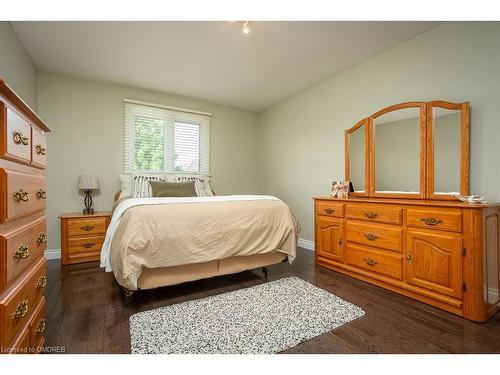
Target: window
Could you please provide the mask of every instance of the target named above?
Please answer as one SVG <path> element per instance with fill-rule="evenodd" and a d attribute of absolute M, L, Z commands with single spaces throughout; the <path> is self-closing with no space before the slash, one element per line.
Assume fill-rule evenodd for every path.
<path fill-rule="evenodd" d="M 210 115 L 190 112 L 183 110 L 176 110 L 165 107 L 125 100 L 124 155 L 124 169 L 125 173 L 136 172 L 159 173 L 180 173 L 208 175 L 210 171 L 209 136 L 209 127 Z"/>

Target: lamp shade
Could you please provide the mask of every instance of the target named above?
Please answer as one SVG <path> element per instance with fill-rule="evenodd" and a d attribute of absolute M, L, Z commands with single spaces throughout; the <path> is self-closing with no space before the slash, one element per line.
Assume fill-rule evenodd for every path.
<path fill-rule="evenodd" d="M 99 188 L 99 181 L 97 177 L 90 175 L 80 175 L 79 177 L 79 181 L 78 188 L 81 190 L 98 190 Z"/>

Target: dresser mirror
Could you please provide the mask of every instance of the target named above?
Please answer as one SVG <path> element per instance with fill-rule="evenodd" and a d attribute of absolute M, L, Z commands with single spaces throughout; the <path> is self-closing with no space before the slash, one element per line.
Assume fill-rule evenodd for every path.
<path fill-rule="evenodd" d="M 351 182 L 354 192 L 349 193 L 353 196 L 368 196 L 368 189 L 365 182 L 369 180 L 368 169 L 368 134 L 369 128 L 367 119 L 364 119 L 345 132 L 346 158 L 346 167 L 345 174 L 346 180 Z"/>
<path fill-rule="evenodd" d="M 457 199 L 453 196 L 459 193 L 465 196 L 468 192 L 469 103 L 452 103 L 441 101 L 432 102 L 410 102 L 398 104 L 385 108 L 362 120 L 345 132 L 346 154 L 346 180 L 352 181 L 355 191 L 349 195 L 358 196 L 427 199 Z"/>
<path fill-rule="evenodd" d="M 455 104 L 446 102 L 437 101 L 428 103 L 427 107 L 428 169 L 428 185 L 430 198 L 445 199 L 454 199 L 453 195 L 459 194 L 468 195 L 468 171 L 469 107 L 468 103 Z"/>

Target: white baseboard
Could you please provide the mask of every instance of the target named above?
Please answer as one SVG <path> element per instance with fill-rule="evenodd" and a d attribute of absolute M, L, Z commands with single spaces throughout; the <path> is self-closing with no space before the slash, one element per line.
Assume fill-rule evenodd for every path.
<path fill-rule="evenodd" d="M 49 250 L 45 250 L 45 257 L 47 260 L 56 259 L 60 259 L 61 257 L 61 249 L 47 249 Z"/>
<path fill-rule="evenodd" d="M 312 251 L 314 251 L 314 242 L 309 240 L 304 240 L 306 239 L 299 238 L 298 241 L 298 246 L 305 249 Z"/>

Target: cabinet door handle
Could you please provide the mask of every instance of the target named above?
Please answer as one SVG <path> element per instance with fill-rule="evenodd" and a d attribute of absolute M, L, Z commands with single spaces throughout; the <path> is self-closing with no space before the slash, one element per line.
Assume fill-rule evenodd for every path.
<path fill-rule="evenodd" d="M 371 258 L 365 258 L 364 260 L 369 266 L 373 266 L 377 264 L 378 262 L 375 260 Z"/>
<path fill-rule="evenodd" d="M 28 300 L 25 299 L 19 303 L 12 317 L 13 320 L 19 319 L 25 317 L 28 312 L 29 308 L 28 304 Z"/>
<path fill-rule="evenodd" d="M 24 136 L 24 134 L 20 131 L 14 131 L 13 134 L 13 139 L 15 144 L 17 144 L 28 145 L 29 141 L 28 137 Z"/>
<path fill-rule="evenodd" d="M 28 258 L 29 254 L 29 246 L 27 245 L 20 245 L 18 249 L 15 251 L 14 256 L 15 258 L 20 259 L 24 259 Z"/>
<path fill-rule="evenodd" d="M 342 246 L 343 241 L 341 240 L 343 239 L 339 239 L 338 244 L 340 246 Z"/>
<path fill-rule="evenodd" d="M 431 217 L 426 217 L 428 218 L 421 218 L 420 221 L 425 223 L 427 225 L 434 226 L 444 222 L 442 220 Z"/>
<path fill-rule="evenodd" d="M 81 246 L 85 248 L 90 248 L 96 245 L 94 244 L 96 243 L 92 243 L 88 242 L 89 243 L 83 243 Z"/>
<path fill-rule="evenodd" d="M 39 145 L 36 145 L 36 153 L 41 155 L 45 155 L 46 154 L 46 150 L 41 144 L 37 144 Z"/>
<path fill-rule="evenodd" d="M 378 216 L 378 214 L 373 212 L 365 212 L 364 215 L 368 218 L 372 219 Z"/>
<path fill-rule="evenodd" d="M 325 208 L 324 211 L 328 214 L 332 214 L 336 211 L 334 209 L 330 208 Z"/>
<path fill-rule="evenodd" d="M 378 237 L 378 236 L 372 233 L 366 233 L 365 232 L 364 237 L 367 239 L 371 241 L 375 241 Z"/>
<path fill-rule="evenodd" d="M 409 263 L 412 259 L 412 254 L 410 253 L 408 253 L 406 258 Z"/>
<path fill-rule="evenodd" d="M 36 195 L 38 199 L 42 199 L 42 200 L 46 199 L 46 192 L 44 190 L 40 189 L 36 192 Z"/>
<path fill-rule="evenodd" d="M 19 189 L 18 191 L 14 192 L 13 196 L 15 201 L 21 201 L 25 202 L 29 200 L 29 193 L 23 190 L 24 189 Z"/>

